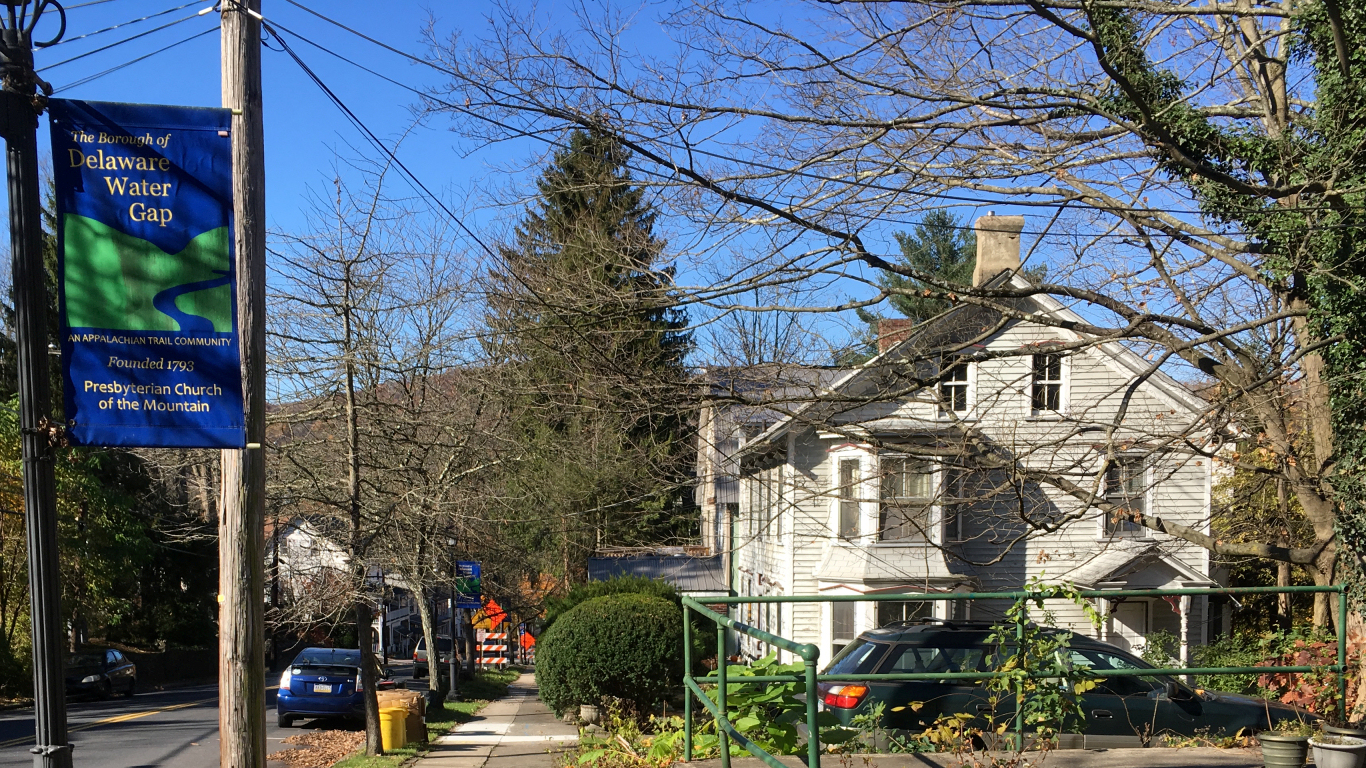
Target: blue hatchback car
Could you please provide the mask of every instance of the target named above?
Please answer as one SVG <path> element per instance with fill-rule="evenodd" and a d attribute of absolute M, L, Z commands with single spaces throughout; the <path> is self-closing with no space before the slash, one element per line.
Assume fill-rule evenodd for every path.
<path fill-rule="evenodd" d="M 340 717 L 355 720 L 364 720 L 363 689 L 360 678 L 361 652 L 355 649 L 307 648 L 299 654 L 282 674 L 277 699 L 277 722 L 280 727 L 290 727 L 297 717 Z M 379 684 L 379 688 L 393 687 L 392 681 L 385 680 Z M 388 675 L 381 669 L 381 679 Z"/>

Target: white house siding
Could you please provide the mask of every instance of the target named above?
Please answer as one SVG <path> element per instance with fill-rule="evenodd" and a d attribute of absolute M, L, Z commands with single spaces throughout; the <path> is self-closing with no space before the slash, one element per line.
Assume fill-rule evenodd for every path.
<path fill-rule="evenodd" d="M 1083 502 L 1050 487 L 1036 488 L 1037 502 L 1048 505 L 1053 514 L 1075 519 L 1054 533 L 1034 534 L 993 565 L 974 566 L 1002 555 L 1002 548 L 1014 532 L 1007 507 L 973 510 L 965 518 L 964 540 L 956 549 L 967 562 L 947 557 L 935 546 L 876 543 L 868 536 L 852 544 L 836 537 L 838 518 L 834 487 L 838 457 L 859 457 L 863 479 L 874 476 L 879 459 L 877 451 L 848 437 L 850 428 L 896 431 L 942 422 L 931 396 L 851 410 L 825 422 L 831 424 L 831 432 L 795 426 L 782 439 L 780 459 L 785 464 L 783 540 L 743 538 L 751 527 L 741 522 L 738 587 L 742 594 L 823 595 L 874 591 L 934 589 L 993 591 L 1019 588 L 1037 578 L 1045 581 L 1076 580 L 1099 554 L 1137 541 L 1158 545 L 1144 562 L 1150 565 L 1133 574 L 1117 574 L 1126 587 L 1203 585 L 1211 570 L 1207 551 L 1148 531 L 1139 537 L 1107 536 L 1098 509 L 1082 512 Z M 1209 509 L 1210 468 L 1204 460 L 1182 453 L 1177 445 L 1165 450 L 1162 436 L 1186 427 L 1194 417 L 1181 396 L 1162 391 L 1155 381 L 1133 387 L 1134 371 L 1094 347 L 1068 357 L 1061 415 L 1036 416 L 1030 410 L 1031 358 L 1025 353 L 981 362 L 973 366 L 971 384 L 975 409 L 969 415 L 981 432 L 1012 451 L 1028 465 L 1049 472 L 1068 472 L 1074 483 L 1095 483 L 1104 453 L 1100 439 L 1074 434 L 1079 424 L 1105 425 L 1115 420 L 1122 403 L 1127 410 L 1114 442 L 1132 444 L 1134 454 L 1151 452 L 1147 501 L 1150 511 L 1168 520 L 1207 529 Z M 830 604 L 792 604 L 779 623 L 784 637 L 820 645 L 825 659 L 832 650 Z M 1019 352 L 1033 344 L 1074 340 L 1064 331 L 1021 322 L 991 338 L 984 347 L 990 351 Z M 1131 606 L 1148 601 L 1147 632 L 1181 630 L 1180 615 L 1164 600 L 1130 601 L 1131 607 L 1115 608 L 1109 601 L 1097 601 L 1101 612 L 1120 611 L 1131 618 L 1137 609 Z M 1050 606 L 1054 623 L 1105 637 L 1116 633 L 1113 621 L 1094 631 L 1081 610 L 1062 601 Z M 1197 598 L 1187 602 L 1187 636 L 1193 645 L 1203 641 L 1207 601 Z M 864 488 L 864 533 L 870 533 L 876 525 L 876 488 Z M 1005 606 L 981 603 L 970 608 L 973 620 L 998 618 Z M 873 603 L 861 603 L 857 612 L 857 630 L 872 628 L 876 613 Z M 754 482 L 748 464 L 740 493 L 742 519 L 752 514 L 748 484 Z"/>

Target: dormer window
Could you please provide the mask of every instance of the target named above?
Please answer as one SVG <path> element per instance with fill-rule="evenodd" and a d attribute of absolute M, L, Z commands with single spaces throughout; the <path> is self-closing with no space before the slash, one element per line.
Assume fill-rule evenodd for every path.
<path fill-rule="evenodd" d="M 1063 400 L 1063 356 L 1059 353 L 1041 353 L 1032 355 L 1031 400 L 1031 409 L 1036 414 L 1056 413 L 1062 410 Z"/>
<path fill-rule="evenodd" d="M 940 408 L 943 412 L 965 413 L 969 407 L 969 363 L 965 361 L 946 361 L 947 365 L 942 374 L 939 386 Z"/>

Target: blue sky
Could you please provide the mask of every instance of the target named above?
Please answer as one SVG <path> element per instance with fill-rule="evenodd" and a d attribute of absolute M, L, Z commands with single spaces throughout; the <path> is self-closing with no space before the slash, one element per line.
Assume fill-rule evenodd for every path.
<path fill-rule="evenodd" d="M 39 73 L 59 90 L 56 96 L 82 99 L 220 107 L 220 40 L 216 30 L 84 85 L 66 86 L 217 26 L 218 14 L 193 15 L 213 3 L 204 2 L 80 40 L 76 37 L 184 5 L 186 0 L 111 0 L 91 5 L 75 0 L 68 14 L 67 42 L 36 52 L 39 69 L 189 16 L 194 18 L 66 64 Z M 271 228 L 291 230 L 302 227 L 307 186 L 330 187 L 335 155 L 379 157 L 319 89 L 285 53 L 263 50 L 268 220 Z M 303 0 L 304 4 L 344 24 L 401 49 L 419 54 L 425 49 L 420 35 L 431 14 L 443 32 L 482 29 L 484 3 L 360 2 L 356 0 Z M 390 143 L 413 122 L 409 107 L 417 100 L 413 93 L 377 78 L 305 44 L 289 40 L 296 51 L 373 132 Z M 441 73 L 405 60 L 280 0 L 266 0 L 262 12 L 265 18 L 386 75 L 420 89 L 440 82 Z M 456 199 L 490 173 L 487 153 L 475 159 L 462 159 L 457 137 L 440 122 L 415 130 L 399 148 L 399 156 L 430 188 Z M 48 152 L 46 119 L 39 130 L 42 152 Z M 38 38 L 56 30 L 44 20 Z"/>

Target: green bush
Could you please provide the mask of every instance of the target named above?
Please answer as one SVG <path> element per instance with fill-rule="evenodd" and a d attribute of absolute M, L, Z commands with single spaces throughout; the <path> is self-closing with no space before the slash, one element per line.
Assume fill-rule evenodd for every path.
<path fill-rule="evenodd" d="M 620 576 L 604 581 L 593 581 L 574 586 L 564 598 L 549 597 L 546 601 L 545 610 L 541 625 L 543 630 L 549 629 L 560 617 L 583 602 L 605 596 L 629 593 L 647 595 L 667 600 L 677 605 L 681 605 L 681 598 L 671 585 L 662 581 L 644 577 L 628 576 Z"/>
<path fill-rule="evenodd" d="M 642 711 L 652 708 L 682 681 L 682 614 L 678 607 L 666 599 L 649 595 L 627 593 L 598 597 L 581 603 L 558 618 L 538 639 L 536 677 L 542 700 L 559 714 L 580 704 L 596 704 L 609 695 L 634 702 Z"/>
<path fill-rule="evenodd" d="M 1311 627 L 1296 627 L 1289 631 L 1241 632 L 1221 638 L 1204 646 L 1191 649 L 1192 665 L 1199 667 L 1250 667 L 1273 661 L 1297 648 L 1299 642 L 1335 642 L 1334 636 L 1324 629 Z M 1260 674 L 1248 673 L 1234 675 L 1196 676 L 1197 687 L 1221 691 L 1261 696 L 1268 695 L 1279 696 L 1280 692 L 1264 690 L 1259 683 Z"/>
<path fill-rule="evenodd" d="M 605 581 L 588 582 L 573 587 L 564 598 L 547 598 L 543 619 L 539 622 L 543 631 L 549 629 L 561 616 L 585 601 L 609 595 L 624 594 L 643 594 L 667 600 L 682 609 L 681 597 L 671 584 L 659 580 L 642 577 L 621 575 Z M 716 656 L 716 623 L 695 612 L 691 612 L 692 657 L 695 674 L 705 674 L 707 668 L 702 661 Z"/>

